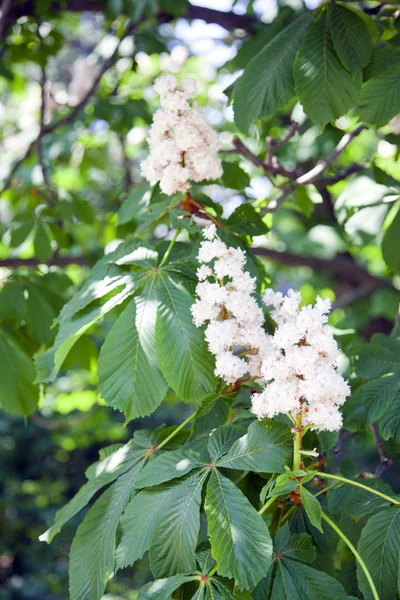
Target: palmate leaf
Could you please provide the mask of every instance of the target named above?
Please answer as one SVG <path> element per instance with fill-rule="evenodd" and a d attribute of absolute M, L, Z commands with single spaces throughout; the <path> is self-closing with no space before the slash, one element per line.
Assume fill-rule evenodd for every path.
<path fill-rule="evenodd" d="M 157 300 L 155 294 L 155 284 L 153 279 L 148 284 L 140 297 L 132 299 L 130 303 L 121 314 L 107 336 L 100 353 L 98 366 L 99 376 L 99 390 L 107 404 L 123 412 L 127 421 L 151 414 L 162 402 L 168 387 L 155 362 L 154 340 L 155 336 L 155 323 L 157 307 Z"/>
<path fill-rule="evenodd" d="M 329 6 L 330 31 L 335 50 L 341 62 L 352 74 L 356 73 L 361 69 L 367 66 L 371 59 L 372 47 L 372 40 L 366 24 L 356 11 L 344 6 L 335 3 Z"/>
<path fill-rule="evenodd" d="M 108 488 L 89 510 L 81 524 L 78 528 L 71 547 L 69 572 L 70 584 L 70 600 L 101 600 L 107 582 L 114 569 L 115 559 L 116 530 L 122 514 L 134 490 L 134 480 L 143 464 L 142 460 L 131 469 L 120 476 L 114 484 Z"/>
<path fill-rule="evenodd" d="M 208 521 L 208 532 L 211 544 L 212 554 L 218 565 L 218 574 L 237 580 L 239 589 L 249 588 L 257 584 L 265 574 L 271 562 L 272 554 L 272 543 L 268 529 L 264 521 L 240 490 L 228 479 L 214 469 L 208 482 L 205 504 L 205 510 Z"/>
<path fill-rule="evenodd" d="M 397 579 L 398 559 L 400 551 L 400 510 L 396 508 L 388 508 L 370 518 L 363 530 L 357 548 L 367 567 L 375 584 L 380 600 L 393 600 L 397 593 Z M 358 565 L 357 574 L 360 588 L 366 600 L 373 599 L 370 587 L 361 568 Z"/>
<path fill-rule="evenodd" d="M 307 12 L 272 39 L 249 63 L 242 76 L 235 85 L 234 102 L 235 123 L 243 132 L 247 132 L 251 123 L 255 120 L 273 115 L 290 101 L 295 95 L 293 75 L 293 64 L 297 53 L 304 39 L 305 34 L 312 21 L 313 15 Z"/>
<path fill-rule="evenodd" d="M 203 462 L 200 455 L 196 452 L 192 450 L 183 448 L 173 451 L 164 453 L 147 464 L 137 478 L 136 485 L 139 488 L 154 486 L 185 475 L 194 469 L 202 466 Z"/>
<path fill-rule="evenodd" d="M 6 333 L 0 330 L 0 362 L 2 369 L 0 391 L 0 405 L 3 409 L 12 414 L 28 416 L 35 411 L 38 403 L 39 395 L 39 388 L 34 383 L 36 373 L 32 361 Z"/>
<path fill-rule="evenodd" d="M 289 526 L 285 524 L 278 532 L 275 538 L 276 549 L 274 562 L 263 584 L 265 593 L 270 600 L 318 600 L 330 600 L 347 596 L 343 587 L 334 579 L 326 574 L 302 563 L 305 561 L 310 562 L 315 559 L 315 549 L 312 545 L 311 538 L 306 534 L 290 536 Z"/>
<path fill-rule="evenodd" d="M 289 426 L 272 421 L 265 421 L 256 421 L 251 424 L 246 435 L 237 440 L 227 454 L 217 461 L 217 465 L 221 467 L 242 470 L 247 470 L 255 472 L 281 473 L 285 472 L 285 465 L 289 464 L 292 456 L 293 448 L 293 441 Z"/>
<path fill-rule="evenodd" d="M 158 279 L 158 288 L 157 293 L 159 302 L 157 314 L 156 335 L 156 348 L 159 366 L 170 387 L 184 400 L 193 402 L 201 400 L 216 388 L 216 380 L 213 375 L 214 363 L 211 353 L 208 352 L 202 331 L 194 326 L 190 309 L 193 300 L 189 293 L 181 286 L 163 274 Z"/>
<path fill-rule="evenodd" d="M 359 91 L 358 86 L 349 73 L 340 63 L 335 53 L 329 29 L 329 19 L 327 10 L 323 8 L 319 13 L 309 29 L 303 44 L 298 53 L 294 68 L 295 88 L 300 101 L 307 115 L 314 121 L 318 123 L 323 127 L 329 122 L 343 115 L 354 105 Z"/>
<path fill-rule="evenodd" d="M 209 435 L 207 447 L 211 460 L 215 463 L 219 461 L 229 450 L 232 446 L 243 434 L 245 430 L 242 426 L 229 424 L 230 425 L 224 425 L 213 430 Z"/>
<path fill-rule="evenodd" d="M 84 484 L 73 498 L 63 507 L 57 512 L 54 524 L 45 532 L 39 537 L 40 541 L 45 541 L 50 543 L 54 537 L 61 529 L 63 525 L 80 511 L 87 504 L 97 491 L 112 482 L 118 477 L 134 467 L 143 457 L 143 451 L 136 448 L 132 441 L 120 448 L 111 456 L 95 465 L 99 470 L 97 476 L 95 471 L 90 471 L 89 476 L 89 481 Z M 106 465 L 101 464 L 106 461 Z"/>
<path fill-rule="evenodd" d="M 200 509 L 202 488 L 208 472 L 203 470 L 192 475 L 176 486 L 173 492 L 168 498 L 168 503 L 164 504 L 162 517 L 158 522 L 153 534 L 149 555 L 152 573 L 157 578 L 193 571 L 196 569 L 196 560 L 195 553 L 200 525 Z"/>

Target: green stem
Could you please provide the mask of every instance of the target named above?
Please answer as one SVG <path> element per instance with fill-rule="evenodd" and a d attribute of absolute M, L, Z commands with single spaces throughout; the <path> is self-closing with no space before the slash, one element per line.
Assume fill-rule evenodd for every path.
<path fill-rule="evenodd" d="M 349 539 L 348 539 L 340 528 L 323 512 L 321 514 L 322 517 L 340 537 L 348 547 L 354 555 L 359 564 L 363 571 L 371 589 L 374 600 L 380 600 L 379 596 L 372 578 L 370 573 L 366 565 L 358 552 Z"/>
<path fill-rule="evenodd" d="M 294 430 L 295 428 L 294 443 L 293 466 L 293 470 L 299 470 L 301 467 L 301 456 L 300 452 L 302 447 L 302 415 L 300 411 L 296 416 Z"/>
<path fill-rule="evenodd" d="M 258 512 L 261 515 L 273 504 L 276 499 L 277 498 L 273 497 L 269 499 Z"/>
<path fill-rule="evenodd" d="M 400 501 L 392 498 L 383 493 L 371 488 L 356 481 L 350 480 L 340 476 L 327 473 L 319 472 L 315 475 L 324 479 L 330 479 L 342 482 L 362 489 L 374 495 L 378 496 L 391 503 L 395 505 L 400 506 Z"/>
<path fill-rule="evenodd" d="M 161 261 L 159 265 L 159 269 L 160 268 L 164 265 L 168 258 L 180 232 L 180 229 L 177 229 Z"/>
<path fill-rule="evenodd" d="M 331 489 L 339 487 L 343 484 L 340 483 L 338 484 L 332 484 L 323 489 L 319 491 L 315 494 L 315 497 L 317 497 Z"/>
<path fill-rule="evenodd" d="M 193 413 L 184 421 L 164 440 L 158 445 L 156 449 L 159 450 L 165 446 L 169 441 L 187 425 L 195 416 L 197 412 L 196 410 L 194 413 Z"/>
<path fill-rule="evenodd" d="M 208 577 L 212 577 L 217 571 L 218 567 L 218 565 L 215 565 L 213 569 L 208 573 Z"/>

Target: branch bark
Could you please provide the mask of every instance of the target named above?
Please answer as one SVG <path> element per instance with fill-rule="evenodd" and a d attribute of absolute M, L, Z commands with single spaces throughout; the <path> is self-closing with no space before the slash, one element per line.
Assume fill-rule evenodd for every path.
<path fill-rule="evenodd" d="M 210 8 L 188 4 L 186 12 L 180 16 L 189 20 L 200 19 L 210 24 L 215 23 L 228 30 L 241 29 L 248 31 L 252 31 L 259 22 L 256 18 L 246 15 L 242 15 L 231 12 L 225 12 Z M 51 2 L 48 10 L 58 12 L 66 11 L 77 12 L 89 11 L 94 12 L 104 12 L 106 3 L 96 0 L 65 0 L 58 2 Z M 5 4 L 10 4 L 9 9 L 3 21 L 3 33 L 19 18 L 23 16 L 32 16 L 35 12 L 35 2 L 30 0 L 20 3 L 14 3 L 10 0 L 5 0 Z M 173 15 L 159 12 L 156 17 L 160 23 L 175 19 Z"/>
<path fill-rule="evenodd" d="M 290 266 L 306 266 L 317 271 L 321 271 L 337 278 L 346 280 L 352 283 L 357 282 L 360 284 L 369 284 L 371 289 L 376 289 L 379 287 L 384 287 L 393 291 L 400 292 L 389 280 L 377 277 L 371 274 L 360 266 L 355 263 L 352 258 L 347 255 L 338 255 L 333 259 L 326 259 L 296 255 L 288 252 L 280 252 L 273 250 L 256 247 L 250 249 L 254 255 L 264 257 L 271 261 Z"/>

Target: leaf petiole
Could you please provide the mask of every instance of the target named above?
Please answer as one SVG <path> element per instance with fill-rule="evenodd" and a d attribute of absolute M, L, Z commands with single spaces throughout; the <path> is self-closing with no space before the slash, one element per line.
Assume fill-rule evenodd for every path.
<path fill-rule="evenodd" d="M 159 269 L 160 268 L 166 263 L 174 245 L 180 232 L 180 229 L 177 229 L 161 261 L 159 265 Z"/>
<path fill-rule="evenodd" d="M 379 596 L 372 578 L 370 573 L 366 565 L 358 552 L 354 546 L 339 527 L 322 511 L 321 516 L 331 527 L 339 536 L 348 547 L 354 555 L 359 564 L 363 571 L 371 589 L 374 600 L 380 600 Z"/>
<path fill-rule="evenodd" d="M 378 496 L 391 503 L 395 505 L 400 506 L 400 501 L 390 497 L 385 494 L 360 483 L 358 481 L 350 480 L 340 476 L 327 473 L 316 472 L 315 475 L 320 477 L 324 479 L 330 479 L 351 485 L 362 489 L 374 495 Z"/>

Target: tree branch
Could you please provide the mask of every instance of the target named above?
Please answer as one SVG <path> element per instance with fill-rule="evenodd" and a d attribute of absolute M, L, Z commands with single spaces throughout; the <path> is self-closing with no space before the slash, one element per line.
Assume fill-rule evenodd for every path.
<path fill-rule="evenodd" d="M 242 29 L 248 31 L 252 31 L 259 22 L 256 18 L 246 15 L 242 15 L 231 12 L 225 12 L 210 8 L 200 6 L 196 6 L 189 3 L 185 12 L 180 16 L 189 20 L 200 19 L 210 24 L 215 23 L 228 30 L 237 29 Z M 98 0 L 65 0 L 58 2 L 51 2 L 48 8 L 49 11 L 61 12 L 65 11 L 78 12 L 88 11 L 97 12 L 104 12 L 107 4 Z M 15 2 L 12 8 L 4 19 L 3 32 L 19 18 L 23 16 L 32 16 L 35 12 L 35 2 L 29 0 L 22 3 Z M 160 23 L 175 19 L 174 15 L 160 12 L 156 15 Z M 11 0 L 5 0 L 6 3 L 12 4 Z"/>
<path fill-rule="evenodd" d="M 366 129 L 366 125 L 361 125 L 353 131 L 345 134 L 341 139 L 330 155 L 317 163 L 315 167 L 295 180 L 297 184 L 302 185 L 313 183 L 325 169 L 333 163 L 345 149 L 355 137 L 357 137 L 362 131 Z"/>
<path fill-rule="evenodd" d="M 20 158 L 16 160 L 3 186 L 1 193 L 4 193 L 11 185 L 13 177 L 21 165 L 29 155 L 32 149 L 40 143 L 43 137 L 52 132 L 59 127 L 71 122 L 86 104 L 94 92 L 104 73 L 112 67 L 119 51 L 120 45 L 125 38 L 131 34 L 134 29 L 134 24 L 131 24 L 121 37 L 117 46 L 112 55 L 104 62 L 90 88 L 80 102 L 65 116 L 55 120 L 46 125 L 42 121 L 45 116 L 41 114 L 41 126 L 38 137 L 31 142 L 25 152 Z M 44 109 L 44 102 L 43 100 L 44 88 L 42 85 L 42 98 L 41 113 Z M 41 76 L 45 76 L 44 69 Z M 41 163 L 42 169 L 43 164 Z"/>
<path fill-rule="evenodd" d="M 73 264 L 84 266 L 91 266 L 91 262 L 87 257 L 73 256 L 54 256 L 46 262 L 35 258 L 9 258 L 0 260 L 0 268 L 8 268 L 29 267 L 43 265 L 64 267 Z"/>
<path fill-rule="evenodd" d="M 256 247 L 250 249 L 254 255 L 264 257 L 271 261 L 290 266 L 307 266 L 314 270 L 326 273 L 339 279 L 343 279 L 350 282 L 354 285 L 355 281 L 361 284 L 369 284 L 373 290 L 379 287 L 384 287 L 400 294 L 400 291 L 389 280 L 377 277 L 373 275 L 355 263 L 352 258 L 347 255 L 338 255 L 333 259 L 325 259 L 314 257 L 299 256 L 288 252 L 280 252 L 273 250 Z"/>

